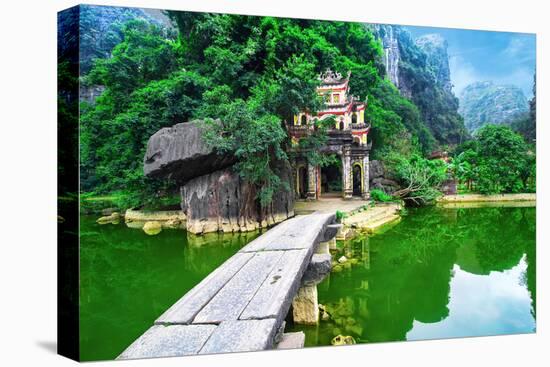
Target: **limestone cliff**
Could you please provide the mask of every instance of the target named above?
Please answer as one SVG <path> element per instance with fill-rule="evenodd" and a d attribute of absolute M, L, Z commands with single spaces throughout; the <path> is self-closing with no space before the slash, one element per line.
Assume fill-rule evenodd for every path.
<path fill-rule="evenodd" d="M 426 125 L 440 144 L 456 144 L 464 140 L 469 135 L 458 112 L 458 99 L 453 95 L 447 48 L 447 42 L 439 35 L 427 35 L 414 40 L 405 27 L 390 25 L 377 25 L 373 28 L 375 33 L 382 43 L 384 50 L 383 60 L 388 78 L 399 90 L 402 95 L 410 99 L 419 109 Z"/>
<path fill-rule="evenodd" d="M 470 132 L 474 132 L 486 124 L 510 124 L 519 118 L 527 115 L 529 111 L 529 105 L 527 100 L 521 89 L 512 85 L 498 85 L 490 81 L 478 82 L 468 85 L 462 92 L 460 96 L 460 107 L 459 111 L 464 118 L 466 126 Z"/>
<path fill-rule="evenodd" d="M 376 25 L 378 36 L 381 38 L 384 51 L 384 63 L 386 74 L 392 83 L 398 88 L 400 88 L 399 79 L 399 63 L 401 58 L 399 50 L 399 46 L 395 27 L 387 25 Z"/>
<path fill-rule="evenodd" d="M 435 82 L 447 92 L 451 92 L 452 86 L 450 75 L 449 58 L 447 50 L 448 48 L 448 43 L 440 34 L 430 34 L 420 37 L 415 40 L 415 44 L 426 54 L 426 67 L 432 72 L 435 77 Z"/>

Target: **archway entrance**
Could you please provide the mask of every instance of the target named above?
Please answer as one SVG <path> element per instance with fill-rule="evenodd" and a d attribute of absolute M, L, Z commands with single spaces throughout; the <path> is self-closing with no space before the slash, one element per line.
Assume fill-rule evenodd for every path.
<path fill-rule="evenodd" d="M 321 195 L 330 196 L 340 196 L 342 192 L 342 171 L 341 162 L 339 161 L 337 162 L 325 167 L 321 167 Z"/>
<path fill-rule="evenodd" d="M 353 167 L 353 196 L 361 196 L 362 192 L 362 169 L 360 165 L 358 164 L 354 164 Z"/>
<path fill-rule="evenodd" d="M 298 192 L 299 198 L 303 199 L 307 198 L 308 182 L 308 175 L 307 168 L 303 166 L 299 166 L 297 174 L 298 174 Z"/>

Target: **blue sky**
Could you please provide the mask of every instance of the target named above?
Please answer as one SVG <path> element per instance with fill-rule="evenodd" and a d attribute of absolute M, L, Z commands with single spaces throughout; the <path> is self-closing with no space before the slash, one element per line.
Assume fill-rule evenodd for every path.
<path fill-rule="evenodd" d="M 534 34 L 486 31 L 428 27 L 406 26 L 414 38 L 427 34 L 436 33 L 441 35 L 447 40 L 449 47 L 448 51 L 450 59 L 451 79 L 454 86 L 454 92 L 458 96 L 464 87 L 473 82 L 490 80 L 498 84 L 511 84 L 520 87 L 528 99 L 532 97 L 533 76 L 535 71 L 536 55 L 536 38 Z"/>

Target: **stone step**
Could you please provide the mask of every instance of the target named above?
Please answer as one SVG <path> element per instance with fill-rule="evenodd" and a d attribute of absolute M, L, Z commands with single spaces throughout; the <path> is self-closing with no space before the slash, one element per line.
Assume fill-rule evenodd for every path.
<path fill-rule="evenodd" d="M 382 229 L 382 227 L 388 224 L 392 223 L 396 223 L 401 219 L 400 215 L 394 214 L 392 214 L 387 216 L 377 219 L 379 220 L 373 221 L 361 227 L 364 230 L 368 233 L 374 233 Z"/>
<path fill-rule="evenodd" d="M 344 224 L 345 224 L 351 227 L 362 227 L 372 222 L 375 222 L 383 218 L 396 214 L 397 207 L 387 207 L 373 208 L 368 211 L 359 213 L 353 216 L 349 217 L 344 220 Z"/>
<path fill-rule="evenodd" d="M 305 343 L 305 333 L 301 331 L 299 332 L 284 333 L 280 342 L 277 344 L 276 349 L 292 349 L 303 348 Z"/>

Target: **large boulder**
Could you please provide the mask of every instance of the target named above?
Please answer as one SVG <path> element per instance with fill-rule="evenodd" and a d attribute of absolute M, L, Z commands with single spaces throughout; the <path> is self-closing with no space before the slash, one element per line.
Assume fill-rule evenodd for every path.
<path fill-rule="evenodd" d="M 218 154 L 205 143 L 202 137 L 203 131 L 199 120 L 177 124 L 168 128 L 163 128 L 150 137 L 144 159 L 144 174 L 149 177 L 166 178 L 182 183 L 196 177 L 211 173 L 230 166 L 236 162 L 235 157 L 231 154 Z"/>
<path fill-rule="evenodd" d="M 246 182 L 231 168 L 227 168 L 192 179 L 181 187 L 182 207 L 187 216 L 187 230 L 195 234 L 219 231 L 228 232 L 244 232 L 267 227 L 280 222 L 294 215 L 293 210 L 294 205 L 292 188 L 275 193 L 271 204 L 263 209 L 256 198 L 257 192 L 255 186 Z M 278 167 L 282 181 L 292 182 L 290 166 L 286 163 Z"/>
<path fill-rule="evenodd" d="M 369 162 L 369 177 L 371 180 L 376 178 L 383 177 L 385 173 L 384 166 L 382 162 L 378 160 L 373 160 Z"/>
<path fill-rule="evenodd" d="M 399 189 L 399 184 L 395 181 L 381 177 L 372 180 L 370 184 L 370 189 L 378 189 L 383 191 L 387 193 L 387 194 L 391 194 L 397 190 Z"/>

